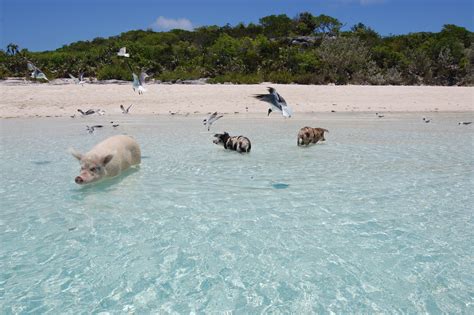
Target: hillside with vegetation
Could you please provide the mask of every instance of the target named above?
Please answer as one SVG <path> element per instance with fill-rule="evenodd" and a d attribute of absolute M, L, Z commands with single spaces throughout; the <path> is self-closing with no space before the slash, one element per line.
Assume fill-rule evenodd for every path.
<path fill-rule="evenodd" d="M 157 80 L 170 81 L 209 78 L 209 82 L 257 83 L 266 81 L 277 83 L 319 84 L 426 85 L 474 85 L 474 57 L 473 32 L 457 25 L 446 25 L 437 33 L 423 32 L 392 36 L 381 36 L 374 30 L 361 23 L 353 26 L 347 31 L 342 31 L 343 23 L 335 18 L 324 15 L 315 16 L 305 11 L 293 18 L 283 15 L 272 15 L 261 18 L 258 23 L 218 26 L 206 26 L 197 28 L 192 31 L 174 30 L 167 32 L 156 32 L 152 30 L 135 30 L 111 37 L 75 42 L 53 51 L 31 52 L 12 43 L 0 52 L 0 78 L 29 76 L 25 60 L 30 60 L 50 78 L 63 78 L 83 71 L 86 77 L 95 77 L 100 80 L 112 79 L 131 80 L 131 73 L 124 59 L 116 55 L 120 47 L 126 46 L 131 57 L 127 60 L 136 71 L 144 70 Z"/>

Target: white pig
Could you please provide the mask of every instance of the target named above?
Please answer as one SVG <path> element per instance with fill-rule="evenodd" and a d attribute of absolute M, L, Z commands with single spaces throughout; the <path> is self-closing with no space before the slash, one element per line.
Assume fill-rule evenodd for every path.
<path fill-rule="evenodd" d="M 131 166 L 140 164 L 141 160 L 141 152 L 138 143 L 132 137 L 123 135 L 117 135 L 108 138 L 94 146 L 90 151 L 85 154 L 79 153 L 73 149 L 70 149 L 71 154 L 80 161 L 81 169 L 80 175 L 75 178 L 76 184 L 87 184 L 96 182 L 102 179 L 116 176 Z"/>

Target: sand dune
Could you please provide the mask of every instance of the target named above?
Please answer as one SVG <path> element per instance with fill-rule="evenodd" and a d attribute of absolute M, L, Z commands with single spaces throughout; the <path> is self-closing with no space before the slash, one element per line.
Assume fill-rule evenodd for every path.
<path fill-rule="evenodd" d="M 76 109 L 100 108 L 105 110 L 107 114 L 120 114 L 119 105 L 134 104 L 133 113 L 140 114 L 167 114 L 171 111 L 180 114 L 201 114 L 216 111 L 224 113 L 265 113 L 268 108 L 266 104 L 253 98 L 252 95 L 266 92 L 266 86 L 274 86 L 293 109 L 296 114 L 312 112 L 371 112 L 410 112 L 445 111 L 474 111 L 474 87 L 403 86 L 330 86 L 265 84 L 253 85 L 220 85 L 148 84 L 145 95 L 139 95 L 132 90 L 131 84 L 87 84 L 83 86 L 72 84 L 38 84 L 7 81 L 0 81 L 0 117 L 68 116 L 77 113 Z"/>

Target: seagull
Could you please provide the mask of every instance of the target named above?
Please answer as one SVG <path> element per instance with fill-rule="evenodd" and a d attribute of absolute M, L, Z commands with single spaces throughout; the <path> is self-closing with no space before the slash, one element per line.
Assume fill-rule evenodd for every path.
<path fill-rule="evenodd" d="M 471 121 L 461 121 L 463 122 L 459 122 L 458 125 L 468 125 L 472 123 Z"/>
<path fill-rule="evenodd" d="M 126 58 L 130 57 L 129 53 L 126 53 L 126 47 L 122 47 L 117 54 L 119 56 L 124 57 L 128 57 Z"/>
<path fill-rule="evenodd" d="M 32 71 L 31 76 L 31 78 L 38 79 L 43 79 L 47 81 L 49 81 L 45 74 L 38 68 L 32 63 L 28 61 L 27 66 L 28 70 Z"/>
<path fill-rule="evenodd" d="M 144 87 L 146 77 L 148 77 L 148 76 L 145 72 L 141 72 L 139 77 L 134 73 L 132 73 L 133 78 L 133 82 L 132 84 L 134 92 L 136 90 L 138 90 L 139 95 L 143 94 L 146 90 Z"/>
<path fill-rule="evenodd" d="M 75 84 L 79 84 L 83 86 L 83 85 L 85 82 L 83 79 L 83 74 L 85 73 L 81 72 L 79 76 L 79 78 L 77 78 L 71 74 L 69 72 L 69 77 L 74 80 Z"/>
<path fill-rule="evenodd" d="M 382 118 L 385 116 L 379 113 L 375 113 L 378 118 Z"/>
<path fill-rule="evenodd" d="M 268 116 L 273 110 L 277 111 L 280 111 L 284 117 L 291 117 L 292 113 L 291 109 L 287 104 L 283 97 L 282 97 L 278 94 L 274 88 L 270 87 L 268 87 L 269 94 L 260 94 L 254 95 L 254 97 L 262 101 L 267 102 L 271 104 L 271 106 L 268 110 Z"/>
<path fill-rule="evenodd" d="M 423 121 L 426 123 L 430 123 L 431 121 L 431 119 L 426 119 L 428 118 L 423 117 Z"/>
<path fill-rule="evenodd" d="M 94 114 L 96 112 L 92 109 L 90 109 L 85 112 L 83 110 L 79 109 L 76 110 L 80 113 L 81 113 L 82 116 L 85 116 Z"/>
<path fill-rule="evenodd" d="M 217 112 L 215 112 L 213 113 L 203 120 L 203 124 L 208 127 L 208 131 L 210 131 L 210 128 L 213 123 L 219 119 L 223 117 L 223 115 L 221 115 L 217 116 Z"/>
<path fill-rule="evenodd" d="M 120 107 L 122 111 L 123 114 L 128 114 L 130 110 L 130 108 L 131 108 L 133 104 L 131 104 L 128 108 L 124 109 L 126 108 L 122 105 L 120 105 Z"/>
<path fill-rule="evenodd" d="M 95 125 L 93 126 L 86 126 L 86 130 L 91 134 L 93 133 L 96 128 L 101 128 L 104 126 L 102 125 Z"/>

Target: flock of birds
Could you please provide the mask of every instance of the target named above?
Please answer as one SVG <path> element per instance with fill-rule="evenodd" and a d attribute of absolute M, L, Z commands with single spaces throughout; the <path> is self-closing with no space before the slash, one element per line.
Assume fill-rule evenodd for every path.
<path fill-rule="evenodd" d="M 284 118 L 289 118 L 292 116 L 293 112 L 284 99 L 273 87 L 268 87 L 268 93 L 264 94 L 257 94 L 253 96 L 259 100 L 267 103 L 270 105 L 268 109 L 267 116 L 274 112 L 280 112 Z M 132 74 L 132 87 L 140 96 L 146 91 L 145 84 L 146 78 L 150 76 L 145 71 L 141 71 L 139 75 L 136 74 L 128 62 L 126 62 Z M 31 78 L 49 81 L 45 74 L 31 62 L 27 61 L 28 70 L 32 71 L 31 74 Z M 204 119 L 203 123 L 209 131 L 213 123 L 214 123 L 224 116 L 214 112 Z M 99 109 L 89 109 L 85 111 L 78 109 L 77 110 L 81 115 L 83 117 L 95 114 L 100 115 L 104 115 L 106 111 Z M 71 74 L 68 74 L 75 84 L 83 85 L 87 82 L 84 79 L 84 74 L 82 71 L 77 78 Z M 117 56 L 125 58 L 130 58 L 130 54 L 127 52 L 126 47 L 121 47 L 117 53 Z M 87 130 L 89 133 L 93 133 L 95 129 L 104 127 L 101 125 L 97 125 L 93 126 L 87 126 Z M 122 105 L 119 106 L 123 114 L 129 114 L 132 104 L 126 108 Z M 472 121 L 462 121 L 457 124 L 460 125 L 470 125 Z M 423 122 L 429 123 L 433 120 L 423 116 Z M 383 118 L 386 116 L 378 112 L 374 114 L 379 118 Z M 117 127 L 119 125 L 112 122 L 113 127 Z M 70 117 L 75 119 L 75 114 Z"/>
<path fill-rule="evenodd" d="M 283 117 L 290 118 L 292 115 L 292 111 L 284 99 L 281 95 L 277 93 L 276 88 L 268 87 L 269 94 L 260 94 L 254 95 L 255 98 L 262 101 L 267 102 L 270 106 L 266 115 L 270 115 L 271 112 L 276 111 L 281 113 Z M 206 117 L 203 121 L 203 125 L 206 126 L 208 131 L 210 131 L 211 126 L 218 120 L 224 116 L 215 112 Z M 105 111 L 101 109 L 90 109 L 86 110 L 78 109 L 77 110 L 81 115 L 81 117 L 84 117 L 96 114 L 101 116 L 105 114 Z M 86 130 L 91 134 L 98 128 L 102 128 L 104 125 L 95 125 L 93 126 L 86 126 Z M 126 108 L 121 104 L 120 107 L 122 114 L 129 114 L 133 103 Z M 69 116 L 74 119 L 77 116 L 75 115 Z M 114 124 L 111 126 L 115 127 L 119 126 L 118 124 Z"/>

